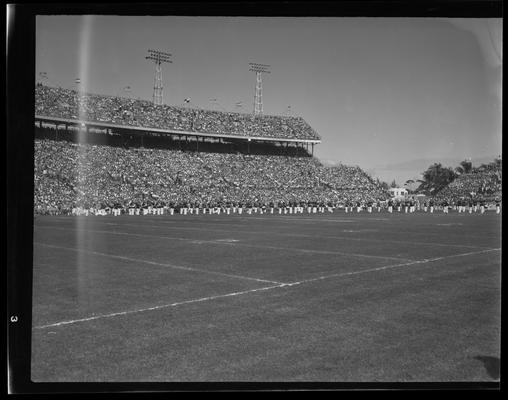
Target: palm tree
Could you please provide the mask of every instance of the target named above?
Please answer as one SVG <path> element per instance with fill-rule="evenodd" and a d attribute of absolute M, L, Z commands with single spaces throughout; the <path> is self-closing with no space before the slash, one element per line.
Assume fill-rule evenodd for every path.
<path fill-rule="evenodd" d="M 448 167 L 444 167 L 439 163 L 433 163 L 423 174 L 423 181 L 418 189 L 425 192 L 432 192 L 437 193 L 455 179 L 457 175 L 452 168 Z"/>
<path fill-rule="evenodd" d="M 478 167 L 478 171 L 482 172 L 488 169 L 488 165 L 487 165 L 483 163 L 484 164 L 482 164 Z"/>
<path fill-rule="evenodd" d="M 499 157 L 494 160 L 495 167 L 498 169 L 501 169 L 502 167 L 502 159 L 500 155 Z"/>
<path fill-rule="evenodd" d="M 465 160 L 461 162 L 460 165 L 465 173 L 470 173 L 472 170 L 472 162 L 469 160 Z"/>
<path fill-rule="evenodd" d="M 472 163 L 470 160 L 465 160 L 461 162 L 459 166 L 455 168 L 455 171 L 458 175 L 465 174 L 472 172 L 473 168 Z"/>
<path fill-rule="evenodd" d="M 415 183 L 415 181 L 411 179 L 407 180 L 404 184 L 404 185 L 408 191 L 408 193 L 411 193 L 412 192 L 410 188 L 408 187 L 411 185 Z"/>

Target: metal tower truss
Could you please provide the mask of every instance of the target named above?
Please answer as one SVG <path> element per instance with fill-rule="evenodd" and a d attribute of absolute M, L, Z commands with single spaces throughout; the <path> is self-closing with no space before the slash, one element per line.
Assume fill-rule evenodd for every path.
<path fill-rule="evenodd" d="M 256 72 L 256 81 L 254 101 L 254 108 L 253 112 L 254 116 L 263 115 L 262 87 L 262 73 L 270 73 L 269 69 L 270 65 L 254 63 L 249 63 L 249 71 Z"/>
<path fill-rule="evenodd" d="M 145 57 L 145 58 L 154 62 L 155 64 L 154 82 L 153 101 L 155 105 L 163 105 L 163 89 L 162 72 L 162 68 L 161 64 L 165 62 L 166 63 L 172 63 L 171 58 L 170 60 L 171 55 L 170 53 L 162 52 L 163 51 L 149 49 L 148 51 L 149 55 Z"/>

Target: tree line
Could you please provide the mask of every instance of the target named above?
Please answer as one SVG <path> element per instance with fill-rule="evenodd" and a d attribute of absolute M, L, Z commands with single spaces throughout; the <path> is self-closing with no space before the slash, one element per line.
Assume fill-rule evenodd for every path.
<path fill-rule="evenodd" d="M 502 158 L 500 156 L 490 163 L 484 163 L 477 167 L 474 167 L 471 160 L 465 160 L 459 163 L 458 167 L 446 167 L 439 163 L 435 163 L 429 166 L 422 174 L 422 179 L 414 180 L 410 179 L 405 182 L 404 186 L 408 187 L 416 183 L 420 184 L 414 191 L 415 193 L 419 193 L 427 195 L 434 195 L 438 193 L 461 175 L 465 174 L 478 173 L 490 171 L 497 171 L 501 170 L 502 164 Z M 390 185 L 384 182 L 380 182 L 385 189 L 399 187 L 394 179 Z"/>

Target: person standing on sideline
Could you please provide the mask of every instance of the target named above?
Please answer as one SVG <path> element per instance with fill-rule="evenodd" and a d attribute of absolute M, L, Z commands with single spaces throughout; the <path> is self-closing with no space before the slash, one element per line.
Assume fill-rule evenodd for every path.
<path fill-rule="evenodd" d="M 443 211 L 443 213 L 446 213 L 447 215 L 448 211 L 448 203 L 445 199 L 442 203 Z"/>

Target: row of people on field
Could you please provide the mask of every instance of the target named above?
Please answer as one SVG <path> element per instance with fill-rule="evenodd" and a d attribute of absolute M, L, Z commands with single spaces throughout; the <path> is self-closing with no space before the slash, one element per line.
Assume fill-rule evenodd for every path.
<path fill-rule="evenodd" d="M 314 214 L 333 213 L 337 211 L 342 211 L 346 213 L 357 212 L 355 213 L 365 212 L 369 213 L 386 211 L 390 213 L 398 212 L 409 213 L 419 212 L 432 213 L 439 211 L 447 214 L 451 209 L 461 213 L 485 213 L 490 205 L 482 201 L 478 202 L 473 201 L 465 205 L 450 205 L 446 202 L 437 204 L 432 201 L 426 201 L 421 204 L 417 202 L 403 202 L 390 200 L 386 202 L 369 202 L 365 204 L 360 202 L 346 202 L 342 204 L 338 204 L 319 202 L 273 202 L 265 203 L 259 202 L 245 203 L 227 202 L 223 203 L 203 204 L 164 202 L 160 201 L 139 203 L 131 202 L 126 206 L 119 203 L 108 205 L 104 204 L 96 207 L 75 207 L 70 211 L 66 210 L 65 214 L 78 215 L 112 215 L 116 216 L 123 215 L 172 215 L 176 214 L 189 215 L 212 214 L 239 214 L 279 214 Z M 500 214 L 500 202 L 495 202 L 496 212 Z"/>

